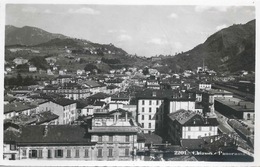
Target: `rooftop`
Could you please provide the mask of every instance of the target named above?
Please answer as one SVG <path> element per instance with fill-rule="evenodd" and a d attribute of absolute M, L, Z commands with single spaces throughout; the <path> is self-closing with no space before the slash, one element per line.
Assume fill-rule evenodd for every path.
<path fill-rule="evenodd" d="M 8 104 L 4 105 L 4 114 L 11 112 L 18 112 L 16 113 L 20 112 L 30 109 L 36 108 L 37 106 L 29 104 L 28 103 L 16 102 L 17 103 Z"/>
<path fill-rule="evenodd" d="M 241 112 L 254 112 L 255 108 L 254 107 L 254 103 L 247 101 L 242 100 L 237 98 L 233 98 L 217 97 L 219 98 L 215 98 L 215 100 L 227 106 L 228 106 L 236 111 Z"/>
<path fill-rule="evenodd" d="M 204 118 L 200 115 L 192 111 L 186 110 L 181 109 L 173 113 L 168 114 L 169 118 L 173 121 L 177 121 L 184 126 L 217 126 L 219 124 L 216 118 Z"/>
<path fill-rule="evenodd" d="M 43 123 L 52 121 L 53 120 L 58 119 L 59 116 L 55 114 L 50 111 L 44 111 L 46 112 L 42 112 L 36 115 L 37 122 L 35 123 L 38 125 Z"/>
<path fill-rule="evenodd" d="M 64 98 L 57 98 L 50 100 L 54 103 L 61 105 L 61 106 L 65 106 L 70 105 L 76 103 L 74 100 L 72 100 Z"/>
<path fill-rule="evenodd" d="M 20 136 L 16 140 L 20 145 L 24 145 L 31 144 L 29 145 L 38 144 L 60 144 L 64 143 L 69 144 L 90 144 L 90 137 L 87 132 L 87 128 L 82 126 L 76 125 L 46 125 L 48 126 L 40 125 L 32 125 L 34 126 L 28 125 L 30 126 L 25 126 L 20 129 Z M 5 140 L 7 136 L 4 135 Z"/>
<path fill-rule="evenodd" d="M 88 98 L 93 99 L 104 99 L 108 97 L 109 97 L 111 96 L 107 94 L 102 92 L 98 92 L 100 93 L 97 93 L 88 97 Z"/>

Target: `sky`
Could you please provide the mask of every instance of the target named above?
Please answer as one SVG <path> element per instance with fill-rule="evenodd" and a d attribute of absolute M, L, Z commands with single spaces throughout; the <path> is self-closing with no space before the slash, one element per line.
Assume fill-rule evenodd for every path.
<path fill-rule="evenodd" d="M 199 44 L 203 43 L 209 36 L 222 29 L 230 26 L 234 24 L 243 24 L 255 19 L 255 6 L 208 6 L 174 5 L 102 5 L 84 4 L 82 5 L 76 4 L 6 4 L 6 25 L 12 25 L 17 27 L 30 26 L 37 27 L 52 33 L 58 33 L 76 38 L 85 39 L 96 43 L 107 44 L 112 43 L 116 46 L 123 49 L 130 54 L 135 54 L 148 57 L 161 54 L 166 55 L 174 55 L 175 53 L 184 52 L 190 50 Z"/>

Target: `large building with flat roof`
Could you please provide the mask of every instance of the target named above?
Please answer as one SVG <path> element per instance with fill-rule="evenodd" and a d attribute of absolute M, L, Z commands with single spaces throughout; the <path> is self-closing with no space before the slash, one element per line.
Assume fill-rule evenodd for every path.
<path fill-rule="evenodd" d="M 254 103 L 247 101 L 242 100 L 237 98 L 232 98 L 218 97 L 220 98 L 215 98 L 215 110 L 216 110 L 223 115 L 229 118 L 243 119 L 246 120 L 254 120 L 255 114 Z"/>

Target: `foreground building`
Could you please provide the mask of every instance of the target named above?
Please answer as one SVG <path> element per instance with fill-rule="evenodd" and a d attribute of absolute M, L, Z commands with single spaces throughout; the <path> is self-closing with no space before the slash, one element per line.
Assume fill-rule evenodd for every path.
<path fill-rule="evenodd" d="M 218 134 L 218 126 L 219 124 L 216 118 L 204 118 L 203 116 L 192 111 L 186 110 L 179 110 L 179 111 L 172 113 L 169 114 L 167 123 L 168 127 L 168 134 L 170 141 L 174 144 L 180 144 L 181 139 L 198 139 L 202 137 L 213 136 Z"/>

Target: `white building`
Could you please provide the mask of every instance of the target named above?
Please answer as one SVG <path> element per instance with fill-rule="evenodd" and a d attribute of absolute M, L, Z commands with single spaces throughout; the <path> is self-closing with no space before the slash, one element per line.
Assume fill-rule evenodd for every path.
<path fill-rule="evenodd" d="M 217 135 L 218 133 L 218 126 L 219 124 L 216 118 L 203 118 L 203 116 L 194 112 L 195 111 L 182 110 L 180 110 L 174 113 L 170 113 L 168 116 L 168 135 L 170 138 L 172 143 L 175 144 L 180 144 L 180 140 L 183 139 L 198 139 L 202 137 L 213 136 Z"/>
<path fill-rule="evenodd" d="M 58 123 L 59 124 L 69 124 L 77 119 L 76 108 L 76 102 L 68 99 L 62 98 L 54 100 L 44 102 L 40 104 L 39 105 L 39 112 L 44 111 L 50 111 L 55 114 L 59 116 Z"/>

